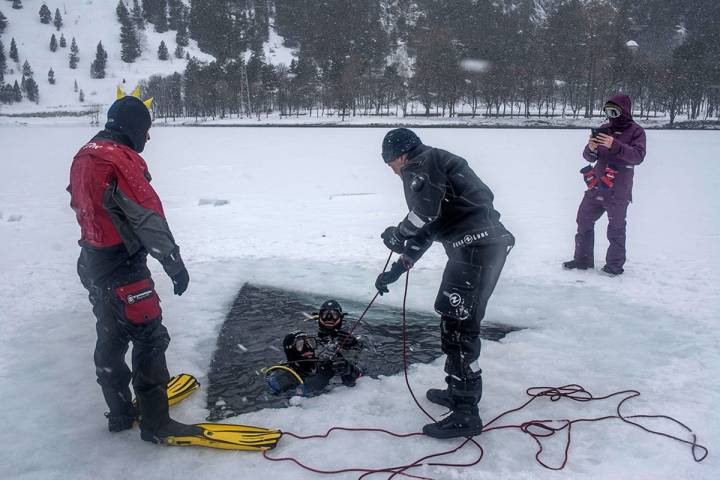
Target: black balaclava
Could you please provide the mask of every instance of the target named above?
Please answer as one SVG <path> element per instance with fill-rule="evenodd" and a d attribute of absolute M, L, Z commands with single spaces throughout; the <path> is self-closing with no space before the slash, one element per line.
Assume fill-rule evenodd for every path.
<path fill-rule="evenodd" d="M 308 335 L 304 332 L 300 331 L 294 331 L 287 335 L 283 341 L 283 348 L 285 352 L 287 361 L 304 374 L 312 373 L 315 370 L 316 364 L 315 348 L 310 343 Z M 296 349 L 296 341 L 301 338 L 305 340 L 302 350 Z"/>
<path fill-rule="evenodd" d="M 108 118 L 105 129 L 115 134 L 119 134 L 126 141 L 125 144 L 140 154 L 144 149 L 148 133 L 152 122 L 149 110 L 141 100 L 132 96 L 126 96 L 115 101 L 108 111 Z"/>
<path fill-rule="evenodd" d="M 335 300 L 327 300 L 321 306 L 318 313 L 318 327 L 320 332 L 323 333 L 334 334 L 341 329 L 344 316 L 344 313 L 341 305 Z M 324 324 L 323 317 L 325 315 L 330 311 L 334 311 L 336 316 L 338 317 L 334 325 Z M 333 323 L 332 320 L 328 323 Z"/>
<path fill-rule="evenodd" d="M 388 131 L 382 142 L 382 157 L 385 163 L 389 163 L 398 157 L 413 150 L 422 143 L 418 136 L 412 131 L 406 128 L 399 128 Z"/>

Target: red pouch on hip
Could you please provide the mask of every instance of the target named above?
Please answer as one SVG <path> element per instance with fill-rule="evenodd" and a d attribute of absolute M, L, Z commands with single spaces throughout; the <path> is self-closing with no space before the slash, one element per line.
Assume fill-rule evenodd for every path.
<path fill-rule="evenodd" d="M 160 299 L 154 289 L 154 283 L 148 278 L 130 284 L 115 288 L 115 292 L 123 304 L 125 317 L 131 324 L 143 324 L 151 322 L 161 316 L 162 311 L 160 305 Z"/>

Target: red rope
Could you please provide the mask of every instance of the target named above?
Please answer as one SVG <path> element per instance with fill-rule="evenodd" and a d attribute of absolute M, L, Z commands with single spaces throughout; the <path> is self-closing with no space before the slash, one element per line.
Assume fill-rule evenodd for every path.
<path fill-rule="evenodd" d="M 616 419 L 652 434 L 668 438 L 690 446 L 693 459 L 697 462 L 701 462 L 709 455 L 709 450 L 697 442 L 697 437 L 690 427 L 672 417 L 664 415 L 623 415 L 620 408 L 629 400 L 640 396 L 640 392 L 631 389 L 596 397 L 580 385 L 571 384 L 560 387 L 532 387 L 525 391 L 531 398 L 518 407 L 504 412 L 494 418 L 483 427 L 483 435 L 495 430 L 516 429 L 530 436 L 537 445 L 535 459 L 542 466 L 551 470 L 562 470 L 568 462 L 572 426 L 579 423 L 597 422 Z M 265 459 L 276 462 L 289 461 L 308 471 L 318 474 L 331 475 L 346 473 L 360 473 L 359 480 L 375 474 L 390 473 L 388 480 L 398 475 L 423 480 L 434 480 L 430 478 L 409 474 L 408 470 L 426 465 L 433 466 L 462 468 L 476 465 L 482 461 L 484 450 L 474 438 L 468 436 L 457 446 L 449 450 L 424 456 L 408 464 L 381 468 L 354 467 L 332 470 L 326 470 L 309 466 L 292 457 L 270 457 L 268 451 L 262 452 Z M 542 420 L 532 420 L 517 424 L 490 426 L 500 419 L 522 410 L 536 400 L 545 396 L 554 402 L 566 399 L 577 402 L 600 401 L 623 396 L 615 408 L 616 414 L 593 418 Z M 409 274 L 406 274 L 402 311 L 402 347 L 404 379 L 408 390 L 417 407 L 430 419 L 435 422 L 435 418 L 420 404 L 410 384 L 408 374 L 406 305 L 409 283 Z M 542 440 L 565 430 L 565 442 L 562 463 L 558 466 L 551 466 L 542 460 L 543 446 Z M 300 440 L 328 438 L 334 431 L 382 433 L 397 438 L 406 438 L 423 435 L 419 432 L 411 433 L 398 433 L 378 428 L 366 428 L 332 427 L 323 434 L 305 436 L 285 431 L 282 435 Z M 688 440 L 649 428 L 632 419 L 664 419 L 672 422 L 686 430 L 692 438 Z M 459 451 L 469 444 L 473 445 L 479 449 L 479 456 L 471 462 L 463 463 L 427 462 Z M 352 333 L 379 295 L 377 292 L 348 333 Z M 383 268 L 384 273 L 392 257 L 392 251 Z M 562 424 L 556 427 L 556 423 Z"/>

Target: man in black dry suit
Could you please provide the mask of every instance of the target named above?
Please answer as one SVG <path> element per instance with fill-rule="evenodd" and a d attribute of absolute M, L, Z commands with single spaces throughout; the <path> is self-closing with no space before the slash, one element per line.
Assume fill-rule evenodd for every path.
<path fill-rule="evenodd" d="M 382 158 L 402 180 L 406 199 L 410 212 L 397 227 L 388 227 L 381 236 L 386 246 L 394 252 L 402 254 L 389 270 L 378 277 L 376 287 L 381 294 L 388 292 L 387 285 L 394 282 L 416 262 L 436 240 L 442 243 L 449 258 L 435 303 L 435 309 L 441 316 L 441 347 L 447 357 L 445 366 L 447 390 L 429 389 L 426 396 L 431 402 L 451 408 L 452 413 L 441 421 L 423 426 L 423 433 L 434 438 L 464 437 L 481 434 L 483 426 L 477 406 L 482 394 L 481 370 L 476 365 L 480 352 L 480 324 L 509 252 L 516 240 L 499 220 L 500 215 L 493 207 L 493 194 L 468 165 L 467 161 L 449 152 L 421 144 L 417 135 L 409 129 L 399 128 L 387 132 L 382 144 Z"/>

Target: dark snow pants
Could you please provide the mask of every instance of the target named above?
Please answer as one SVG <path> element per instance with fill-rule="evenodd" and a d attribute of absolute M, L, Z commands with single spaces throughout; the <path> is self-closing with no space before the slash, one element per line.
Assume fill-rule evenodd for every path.
<path fill-rule="evenodd" d="M 109 416 L 135 416 L 139 413 L 142 430 L 154 432 L 169 421 L 166 386 L 169 380 L 165 357 L 170 338 L 166 328 L 163 324 L 159 300 L 143 255 L 137 255 L 124 262 L 101 281 L 94 278 L 82 254 L 77 265 L 82 284 L 89 290 L 89 297 L 96 320 L 97 341 L 94 356 L 97 378 L 110 411 Z M 131 380 L 138 402 L 139 412 L 135 412 L 129 387 Z M 131 357 L 132 371 L 126 363 L 125 356 L 131 341 L 133 345 Z"/>
<path fill-rule="evenodd" d="M 448 390 L 458 411 L 474 414 L 478 413 L 477 405 L 482 395 L 482 370 L 478 367 L 473 365 L 479 358 L 481 346 L 480 333 L 480 325 L 485 313 L 487 305 L 496 285 L 510 250 L 514 244 L 514 238 L 508 237 L 504 242 L 480 246 L 454 248 L 445 246 L 449 258 L 435 304 L 435 309 L 441 316 L 441 349 L 447 356 L 445 367 Z"/>
<path fill-rule="evenodd" d="M 622 198 L 615 198 L 610 191 L 593 190 L 586 193 L 579 207 L 577 215 L 577 233 L 575 237 L 575 249 L 574 260 L 587 265 L 594 265 L 594 227 L 597 220 L 607 211 L 608 221 L 607 237 L 609 241 L 609 245 L 606 256 L 606 262 L 608 266 L 621 269 L 626 261 L 626 219 L 629 200 Z"/>

